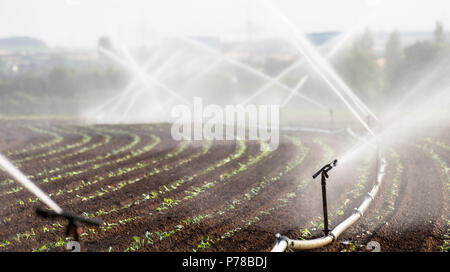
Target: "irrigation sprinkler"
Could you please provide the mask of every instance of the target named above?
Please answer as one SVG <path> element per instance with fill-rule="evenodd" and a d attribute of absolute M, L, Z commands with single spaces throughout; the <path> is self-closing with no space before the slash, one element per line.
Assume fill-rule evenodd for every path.
<path fill-rule="evenodd" d="M 328 171 L 329 171 L 334 167 L 336 166 L 337 162 L 337 160 L 335 160 L 330 163 L 324 166 L 317 172 L 312 176 L 314 180 L 320 173 L 321 175 L 322 196 L 323 204 L 324 224 L 324 231 L 325 235 L 328 235 L 330 231 L 328 227 L 327 203 L 326 194 L 326 179 L 329 178 Z"/>
<path fill-rule="evenodd" d="M 36 213 L 40 216 L 47 219 L 60 217 L 68 220 L 68 224 L 66 228 L 66 236 L 73 237 L 75 241 L 79 241 L 79 237 L 82 232 L 80 225 L 80 223 L 84 223 L 90 225 L 101 225 L 102 221 L 98 219 L 93 219 L 87 218 L 74 214 L 64 211 L 61 213 L 57 213 L 53 211 L 46 209 L 41 208 L 37 208 Z"/>
<path fill-rule="evenodd" d="M 37 214 L 45 218 L 53 218 L 60 217 L 64 218 L 68 220 L 68 225 L 66 231 L 66 236 L 71 236 L 76 240 L 74 241 L 79 241 L 79 236 L 81 233 L 81 229 L 79 226 L 80 223 L 85 223 L 91 225 L 98 225 L 102 224 L 102 220 L 85 218 L 65 211 L 44 192 L 29 179 L 5 157 L 0 153 L 0 166 L 4 168 L 14 179 L 20 183 L 29 191 L 36 196 L 52 210 L 37 208 L 36 211 Z"/>
<path fill-rule="evenodd" d="M 276 234 L 275 244 L 271 251 L 274 252 L 282 252 L 288 249 L 303 250 L 313 249 L 322 247 L 336 241 L 339 236 L 360 218 L 361 218 L 366 211 L 377 194 L 382 184 L 385 175 L 386 163 L 386 159 L 381 149 L 378 154 L 379 160 L 378 169 L 376 177 L 376 183 L 372 188 L 358 208 L 355 209 L 352 215 L 339 224 L 326 236 L 309 240 L 302 240 L 290 239 L 287 237 L 280 234 Z M 336 166 L 338 160 L 335 160 L 318 171 L 313 177 L 314 178 L 321 174 L 323 175 L 328 172 L 331 168 Z M 373 138 L 369 140 L 362 140 L 367 144 L 372 144 Z M 351 132 L 350 134 L 351 129 L 348 129 L 349 134 L 357 139 L 359 138 Z M 327 174 L 325 178 L 329 178 Z M 326 220 L 324 224 L 328 224 Z M 340 160 L 342 164 L 342 158 Z"/>

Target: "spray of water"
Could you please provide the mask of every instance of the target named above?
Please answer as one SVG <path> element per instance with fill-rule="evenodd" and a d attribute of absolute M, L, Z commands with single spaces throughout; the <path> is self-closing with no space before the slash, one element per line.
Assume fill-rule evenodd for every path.
<path fill-rule="evenodd" d="M 304 48 L 300 51 L 305 57 L 304 53 L 308 53 L 312 60 L 316 61 L 316 65 L 321 71 L 320 76 L 327 76 L 326 82 L 334 81 L 341 91 L 347 95 L 361 112 L 361 113 L 371 115 L 375 120 L 379 120 L 373 113 L 354 93 L 336 72 L 327 61 L 310 43 L 305 37 L 302 32 L 298 32 L 298 27 L 291 23 L 286 16 L 279 11 L 276 7 L 269 3 L 269 0 L 262 1 L 269 10 L 275 13 L 291 30 L 294 37 L 293 41 L 298 40 L 293 44 L 299 49 L 299 45 Z M 338 43 L 336 47 L 330 50 L 330 56 L 326 56 L 328 58 L 337 52 L 342 46 L 346 40 L 353 35 L 369 21 L 376 13 L 371 13 L 366 19 L 355 27 L 349 30 L 344 36 L 342 43 Z M 336 87 L 332 87 L 334 90 Z"/>
<path fill-rule="evenodd" d="M 367 137 L 367 134 L 362 140 L 340 157 L 340 162 L 344 164 L 356 157 L 360 156 L 366 152 L 368 147 L 379 145 L 383 146 L 392 145 L 396 142 L 408 142 L 407 139 L 412 136 L 416 135 L 425 131 L 432 125 L 436 125 L 448 123 L 449 116 L 444 111 L 450 102 L 450 88 L 444 87 L 443 89 L 426 98 L 422 97 L 422 102 L 419 106 L 402 111 L 402 115 L 392 116 L 391 114 L 388 125 L 384 125 L 381 132 L 375 137 Z"/>
<path fill-rule="evenodd" d="M 306 82 L 308 78 L 308 76 L 305 76 L 301 78 L 301 79 L 293 89 L 291 92 L 282 103 L 280 107 L 282 108 L 286 106 L 294 96 L 294 95 L 298 93 L 298 90 L 300 90 Z"/>
<path fill-rule="evenodd" d="M 283 83 L 276 81 L 271 77 L 248 65 L 225 56 L 224 56 L 223 60 L 257 76 L 267 81 L 271 81 L 289 93 L 292 92 L 292 88 Z M 218 55 L 222 56 L 221 52 L 207 46 L 202 43 L 189 38 L 181 38 L 179 39 L 195 47 L 204 49 L 206 51 Z M 326 106 L 302 94 L 296 93 L 306 100 L 312 103 L 321 107 L 325 107 Z"/>
<path fill-rule="evenodd" d="M 149 75 L 144 72 L 136 67 L 127 63 L 127 62 L 112 52 L 112 51 L 105 49 L 102 48 L 101 51 L 119 64 L 122 65 L 127 68 L 130 69 L 144 79 L 147 78 L 150 83 L 146 83 L 146 87 L 150 88 L 152 84 L 160 87 L 171 95 L 175 97 L 182 102 L 190 105 L 190 101 L 187 100 L 183 97 L 182 97 L 175 91 L 163 83 L 160 82 L 152 76 Z"/>
<path fill-rule="evenodd" d="M 294 45 L 312 67 L 316 72 L 341 100 L 363 126 L 371 135 L 376 136 L 372 130 L 367 124 L 356 110 L 343 95 L 337 86 L 332 81 L 343 82 L 343 81 L 334 71 L 325 59 L 318 54 L 302 34 L 299 34 L 297 27 L 290 22 L 280 11 L 266 1 L 265 2 L 269 10 L 273 10 L 279 17 L 289 28 L 294 35 L 292 40 Z M 362 102 L 360 103 L 355 103 L 361 111 L 365 111 L 365 107 L 361 106 Z M 353 98 L 353 102 L 360 101 Z M 350 97 L 356 97 L 354 95 Z"/>
<path fill-rule="evenodd" d="M 136 86 L 140 81 L 141 78 L 137 75 L 136 75 L 132 81 L 126 86 L 124 90 L 120 92 L 116 95 L 110 98 L 103 103 L 101 104 L 97 107 L 89 112 L 88 112 L 87 116 L 93 116 L 101 119 L 103 117 L 102 113 L 104 109 L 111 106 L 115 108 L 109 111 L 114 112 L 119 104 L 118 101 L 122 101 L 123 99 L 129 95 L 129 94 Z M 153 56 L 146 61 L 143 66 L 142 65 L 144 71 L 145 70 L 151 66 L 156 60 L 158 56 L 158 50 Z"/>
<path fill-rule="evenodd" d="M 153 101 L 155 101 L 157 106 L 159 110 L 163 110 L 164 109 L 161 104 L 162 103 L 158 103 L 157 99 L 152 90 L 145 89 L 141 89 L 137 91 L 136 91 L 130 100 L 125 100 L 125 99 L 122 101 L 126 101 L 128 105 L 127 105 L 125 110 L 122 115 L 120 120 L 125 121 L 131 109 L 135 106 L 135 102 L 141 93 L 145 91 L 149 91 L 152 96 Z M 159 67 L 153 74 L 154 78 L 159 78 L 167 69 L 172 67 L 173 63 L 179 55 L 180 54 L 174 54 Z M 141 80 L 145 82 L 145 77 L 144 79 L 140 73 L 139 76 Z"/>
<path fill-rule="evenodd" d="M 354 36 L 363 24 L 358 24 L 358 25 L 341 34 L 336 38 L 332 39 L 320 48 L 326 48 L 329 44 L 333 44 L 326 54 L 326 56 L 328 59 L 333 57 L 340 51 L 350 38 Z M 277 75 L 276 77 L 269 81 L 253 94 L 242 102 L 241 101 L 241 105 L 245 105 L 251 102 L 255 97 L 259 96 L 269 89 L 269 87 L 280 80 L 290 72 L 300 66 L 304 64 L 304 58 L 294 63 L 289 66 Z M 293 89 L 297 92 L 292 91 L 289 99 L 284 101 L 283 104 L 287 104 L 291 98 L 295 95 L 299 96 L 305 99 L 309 102 L 318 107 L 322 109 L 327 110 L 328 108 L 322 104 L 318 103 L 310 98 L 300 94 L 298 91 L 299 87 L 297 86 Z M 306 83 L 307 77 L 303 83 L 305 77 L 302 77 L 297 85 L 303 86 Z"/>
<path fill-rule="evenodd" d="M 5 157 L 0 153 L 0 166 L 3 167 L 5 171 L 11 175 L 14 179 L 20 183 L 27 189 L 37 197 L 50 208 L 54 210 L 56 213 L 60 214 L 63 212 L 62 208 L 58 205 L 45 193 L 30 180 L 18 169 Z"/>

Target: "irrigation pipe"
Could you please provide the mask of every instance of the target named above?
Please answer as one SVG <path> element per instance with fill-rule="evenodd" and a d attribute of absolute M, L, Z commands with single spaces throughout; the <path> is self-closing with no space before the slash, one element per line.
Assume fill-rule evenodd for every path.
<path fill-rule="evenodd" d="M 345 128 L 334 130 L 323 129 L 317 128 L 312 128 L 294 127 L 282 127 L 281 126 L 280 131 L 296 131 L 309 132 L 313 132 L 331 134 L 335 134 L 340 133 L 346 130 Z"/>
<path fill-rule="evenodd" d="M 364 200 L 358 208 L 356 208 L 352 215 L 347 218 L 333 229 L 328 236 L 309 240 L 294 240 L 276 233 L 276 239 L 275 244 L 271 251 L 272 252 L 283 252 L 288 249 L 303 250 L 319 248 L 329 244 L 336 240 L 340 234 L 341 234 L 357 221 L 365 212 L 368 208 L 378 192 L 384 177 L 385 173 L 386 161 L 385 157 L 382 153 L 378 153 L 377 155 L 380 162 L 376 182 L 369 193 L 368 192 Z M 347 129 L 347 131 L 352 137 L 357 136 L 351 130 Z"/>

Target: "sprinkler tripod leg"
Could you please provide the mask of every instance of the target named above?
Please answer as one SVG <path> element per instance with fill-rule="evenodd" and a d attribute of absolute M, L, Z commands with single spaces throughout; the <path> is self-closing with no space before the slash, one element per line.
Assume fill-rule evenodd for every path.
<path fill-rule="evenodd" d="M 326 188 L 326 174 L 324 171 L 322 174 L 321 184 L 322 186 L 322 195 L 323 205 L 324 223 L 324 232 L 326 236 L 329 234 L 328 222 L 327 207 Z"/>
<path fill-rule="evenodd" d="M 74 240 L 78 242 L 79 242 L 79 238 L 82 232 L 82 230 L 78 222 L 70 219 L 66 229 L 66 236 L 69 237 L 73 237 Z"/>
<path fill-rule="evenodd" d="M 326 179 L 329 178 L 327 172 L 331 170 L 332 168 L 336 166 L 338 160 L 334 160 L 334 161 L 326 165 L 312 176 L 314 180 L 320 173 L 321 175 L 322 196 L 323 205 L 324 223 L 324 232 L 327 237 L 330 231 L 328 227 L 327 203 L 326 194 Z"/>

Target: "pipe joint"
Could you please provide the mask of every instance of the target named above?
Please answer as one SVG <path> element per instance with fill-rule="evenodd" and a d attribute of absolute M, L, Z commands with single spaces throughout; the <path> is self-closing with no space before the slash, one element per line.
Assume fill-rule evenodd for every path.
<path fill-rule="evenodd" d="M 329 236 L 333 237 L 332 238 L 332 242 L 336 241 L 337 239 L 336 235 L 332 232 L 330 232 Z"/>
<path fill-rule="evenodd" d="M 359 214 L 361 218 L 363 216 L 363 212 L 357 208 L 354 209 L 354 214 Z"/>
<path fill-rule="evenodd" d="M 289 248 L 289 244 L 290 240 L 287 236 L 282 235 L 279 233 L 278 233 L 274 236 L 276 236 L 275 243 L 275 245 L 279 244 L 280 242 L 285 241 Z"/>

